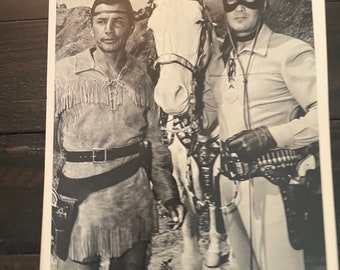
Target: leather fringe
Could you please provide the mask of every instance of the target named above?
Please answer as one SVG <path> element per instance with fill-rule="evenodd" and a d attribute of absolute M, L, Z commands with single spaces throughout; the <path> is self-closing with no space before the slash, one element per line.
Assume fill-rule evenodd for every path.
<path fill-rule="evenodd" d="M 73 231 L 73 235 L 76 234 L 71 240 L 69 252 L 69 259 L 82 262 L 86 258 L 94 256 L 100 256 L 112 258 L 113 257 L 117 258 L 121 256 L 138 241 L 150 241 L 152 234 L 155 230 L 154 220 L 147 220 L 140 217 L 137 217 L 118 228 L 106 229 L 96 227 L 92 227 L 88 235 L 83 235 L 82 228 L 80 227 Z"/>
<path fill-rule="evenodd" d="M 150 100 L 153 98 L 149 92 L 150 89 L 146 89 L 140 84 L 129 85 L 120 80 L 111 80 L 103 82 L 94 80 L 75 80 L 64 83 L 66 84 L 55 84 L 55 114 L 58 115 L 63 112 L 63 111 L 81 103 L 92 103 L 94 104 L 103 103 L 111 106 L 111 110 L 115 112 L 119 106 L 123 104 L 123 96 L 127 96 L 136 106 L 143 107 L 150 106 Z"/>

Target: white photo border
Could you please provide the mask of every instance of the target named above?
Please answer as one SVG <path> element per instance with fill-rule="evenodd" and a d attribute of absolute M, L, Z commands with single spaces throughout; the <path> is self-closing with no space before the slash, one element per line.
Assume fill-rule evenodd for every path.
<path fill-rule="evenodd" d="M 327 62 L 327 47 L 326 30 L 325 7 L 325 1 L 315 0 L 311 0 L 312 4 L 313 19 L 314 44 L 316 57 L 318 100 L 319 112 L 319 127 L 320 154 L 323 212 L 326 252 L 327 269 L 334 270 L 339 269 L 335 213 L 331 155 L 329 109 L 328 91 Z M 57 0 L 49 0 L 48 36 L 47 95 L 46 124 L 45 162 L 43 210 L 42 235 L 41 241 L 40 270 L 46 270 L 50 269 L 51 263 L 51 218 L 52 214 L 51 209 L 52 195 L 53 163 L 54 109 L 54 84 L 55 62 L 56 55 L 55 51 L 56 39 L 56 8 Z"/>
<path fill-rule="evenodd" d="M 321 182 L 322 194 L 323 214 L 325 241 L 327 269 L 339 269 L 337 236 L 336 229 L 333 182 L 331 153 L 330 130 L 329 99 L 328 81 L 327 54 L 326 18 L 325 13 L 325 1 L 312 0 L 313 22 L 314 41 L 315 49 L 316 63 L 319 117 L 319 134 L 320 156 Z"/>

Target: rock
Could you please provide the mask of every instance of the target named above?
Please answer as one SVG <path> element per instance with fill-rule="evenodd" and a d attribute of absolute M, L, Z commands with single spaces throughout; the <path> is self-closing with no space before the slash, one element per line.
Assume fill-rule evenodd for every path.
<path fill-rule="evenodd" d="M 311 4 L 311 0 L 269 0 L 268 6 L 264 15 L 264 20 L 274 31 L 290 35 L 304 40 L 313 46 L 313 37 L 312 28 L 313 26 Z M 73 55 L 93 45 L 93 41 L 88 26 L 90 15 L 90 8 L 86 7 L 77 7 L 70 9 L 58 9 L 56 19 L 56 59 L 58 60 L 64 57 Z M 127 50 L 133 55 L 143 61 L 145 61 L 151 56 L 155 55 L 153 36 L 151 31 L 147 31 L 147 18 L 136 22 L 134 30 L 127 43 Z M 216 31 L 218 36 L 224 37 L 226 33 L 225 17 L 221 0 L 220 1 L 212 0 L 206 0 L 211 18 L 217 24 Z"/>
<path fill-rule="evenodd" d="M 312 31 L 313 27 L 311 1 L 309 0 L 269 0 L 264 15 L 264 20 L 274 31 L 292 36 L 303 40 L 307 42 L 311 45 L 313 45 L 313 35 Z M 223 11 L 223 5 L 221 0 L 205 0 L 208 7 L 212 21 L 217 24 L 216 31 L 218 36 L 223 37 L 226 35 L 227 31 L 225 20 L 225 15 Z"/>
<path fill-rule="evenodd" d="M 86 7 L 77 7 L 70 9 L 58 9 L 56 17 L 56 61 L 65 57 L 74 55 L 94 45 L 94 42 L 89 30 L 90 8 Z M 127 43 L 127 50 L 134 56 L 138 58 L 142 61 L 146 61 L 150 55 L 154 53 L 154 43 L 152 33 L 146 30 L 147 26 L 147 19 L 145 19 L 136 22 L 133 33 L 131 35 Z"/>

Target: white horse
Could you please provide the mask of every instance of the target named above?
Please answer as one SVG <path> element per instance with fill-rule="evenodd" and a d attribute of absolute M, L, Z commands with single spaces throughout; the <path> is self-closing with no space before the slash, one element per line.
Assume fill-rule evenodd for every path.
<path fill-rule="evenodd" d="M 207 14 L 200 0 L 159 0 L 158 5 L 149 21 L 149 27 L 153 30 L 158 57 L 155 66 L 159 68 L 160 75 L 155 90 L 155 100 L 166 113 L 177 116 L 188 115 L 191 120 L 197 112 L 197 108 L 198 102 L 207 97 L 196 86 L 198 69 L 204 71 L 209 62 L 210 58 L 218 48 L 214 32 L 210 32 L 213 38 L 206 31 Z M 274 196 L 267 196 L 267 204 L 253 199 L 254 193 L 253 183 L 248 181 L 236 183 L 224 177 L 220 183 L 214 183 L 214 188 L 221 186 L 221 202 L 215 197 L 211 198 L 213 203 L 211 209 L 216 206 L 216 202 L 220 203 L 217 211 L 211 210 L 211 235 L 218 236 L 214 216 L 221 209 L 223 213 L 224 226 L 228 234 L 230 243 L 237 260 L 238 269 L 243 270 L 249 269 L 253 270 L 266 269 L 267 265 L 273 265 L 273 254 L 278 257 L 287 258 L 280 264 L 286 266 L 290 269 L 290 265 L 299 266 L 293 269 L 304 269 L 303 252 L 300 248 L 294 248 L 288 238 L 286 224 L 283 211 L 272 210 L 268 211 L 253 211 L 253 208 L 260 209 L 271 206 Z M 189 152 L 177 143 L 170 147 L 173 154 L 174 164 L 181 165 L 184 155 Z M 277 238 L 263 237 L 267 232 L 261 227 L 261 223 L 264 218 L 270 222 L 274 220 L 282 220 L 281 225 L 270 228 L 273 236 L 277 230 Z M 217 262 L 218 238 L 211 237 L 212 246 L 207 252 L 216 255 L 211 257 L 207 256 L 207 265 L 211 266 Z M 184 228 L 184 237 L 188 235 L 187 233 L 196 228 L 192 227 L 196 212 L 192 209 L 191 216 Z M 199 263 L 191 268 L 187 264 L 192 264 L 201 260 L 196 257 L 184 261 L 183 269 L 199 269 Z M 184 254 L 186 254 L 186 244 L 191 246 L 195 253 L 199 254 L 198 247 L 189 241 L 184 244 Z M 182 181 L 189 178 L 182 171 L 176 177 Z M 275 189 L 275 199 L 282 204 L 280 193 Z M 205 138 L 214 137 L 217 131 L 210 130 Z M 261 186 L 255 192 L 264 192 Z M 204 120 L 209 119 L 209 115 L 203 115 Z M 216 161 L 214 165 L 215 171 L 218 166 Z M 203 128 L 208 125 L 203 121 Z M 209 113 L 209 107 L 204 111 Z M 281 263 L 276 259 L 274 263 Z M 178 155 L 180 149 L 183 153 Z M 175 145 L 180 148 L 175 150 Z M 262 179 L 265 184 L 267 179 Z M 192 192 L 189 188 L 188 195 Z"/>
<path fill-rule="evenodd" d="M 221 261 L 221 253 L 219 245 L 220 240 L 224 235 L 224 228 L 220 208 L 220 204 L 218 192 L 218 177 L 214 177 L 219 173 L 217 162 L 219 153 L 217 120 L 210 125 L 210 129 L 200 133 L 206 125 L 204 116 L 200 115 L 198 102 L 200 94 L 198 88 L 202 84 L 198 81 L 205 79 L 198 74 L 203 71 L 210 58 L 211 51 L 218 48 L 217 39 L 205 8 L 200 2 L 184 0 L 159 0 L 154 11 L 148 22 L 148 26 L 153 32 L 158 57 L 154 65 L 159 71 L 159 79 L 155 89 L 155 99 L 158 104 L 166 113 L 161 113 L 161 120 L 166 138 L 171 152 L 174 169 L 174 176 L 182 192 L 182 200 L 186 206 L 187 212 L 182 228 L 183 232 L 183 242 L 182 269 L 190 269 L 195 270 L 202 269 L 203 260 L 198 243 L 199 236 L 198 217 L 200 210 L 205 207 L 209 207 L 210 225 L 209 235 L 210 239 L 209 247 L 205 256 L 205 264 L 209 267 L 217 267 Z M 177 102 L 170 102 L 174 96 Z M 164 100 L 164 90 L 167 94 Z M 182 89 L 186 90 L 184 95 Z"/>

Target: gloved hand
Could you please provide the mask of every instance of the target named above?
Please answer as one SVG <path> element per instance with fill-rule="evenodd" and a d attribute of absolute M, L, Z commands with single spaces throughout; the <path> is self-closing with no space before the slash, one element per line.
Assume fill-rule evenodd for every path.
<path fill-rule="evenodd" d="M 172 224 L 170 225 L 173 225 L 172 229 L 175 230 L 179 228 L 183 223 L 185 214 L 185 210 L 184 206 L 178 198 L 174 198 L 165 202 L 164 205 L 166 207 L 170 214 L 171 220 L 172 218 Z"/>
<path fill-rule="evenodd" d="M 229 152 L 238 154 L 239 158 L 246 161 L 256 158 L 270 149 L 276 148 L 277 144 L 270 132 L 266 126 L 261 126 L 263 127 L 256 128 L 252 130 L 244 130 L 234 135 L 225 141 Z"/>

